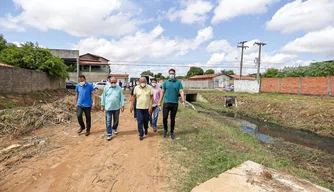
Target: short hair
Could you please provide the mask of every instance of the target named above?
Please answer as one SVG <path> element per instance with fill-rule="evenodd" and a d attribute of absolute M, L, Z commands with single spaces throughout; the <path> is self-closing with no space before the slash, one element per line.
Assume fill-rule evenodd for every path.
<path fill-rule="evenodd" d="M 175 74 L 175 69 L 171 68 L 168 72 L 173 71 Z"/>
<path fill-rule="evenodd" d="M 108 75 L 107 79 L 110 79 L 112 76 L 113 75 Z"/>
<path fill-rule="evenodd" d="M 153 81 L 157 81 L 157 79 L 153 78 L 152 77 L 151 82 Z"/>
<path fill-rule="evenodd" d="M 79 78 L 83 78 L 85 79 L 87 78 L 83 75 L 79 75 Z"/>

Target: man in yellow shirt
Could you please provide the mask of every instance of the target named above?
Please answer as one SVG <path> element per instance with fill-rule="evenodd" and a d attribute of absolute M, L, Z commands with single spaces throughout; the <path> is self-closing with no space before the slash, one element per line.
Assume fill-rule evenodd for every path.
<path fill-rule="evenodd" d="M 134 92 L 131 101 L 132 99 L 132 104 L 130 108 L 130 110 L 131 114 L 134 108 L 134 102 L 136 99 L 136 111 L 137 116 L 138 130 L 140 138 L 138 139 L 143 140 L 143 136 L 148 134 L 148 129 L 149 113 L 150 115 L 152 111 L 153 99 L 153 90 L 151 86 L 147 85 L 147 81 L 145 77 L 141 77 L 139 81 L 140 83 L 139 85 L 134 88 Z M 143 129 L 144 126 L 144 131 Z"/>

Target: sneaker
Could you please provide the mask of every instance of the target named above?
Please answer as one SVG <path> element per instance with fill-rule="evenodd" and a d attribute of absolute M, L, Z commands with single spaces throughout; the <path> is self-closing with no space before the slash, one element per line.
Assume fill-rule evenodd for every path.
<path fill-rule="evenodd" d="M 145 129 L 145 135 L 149 134 L 148 133 L 148 129 Z"/>
<path fill-rule="evenodd" d="M 157 129 L 155 128 L 153 128 L 154 132 L 157 132 Z"/>
<path fill-rule="evenodd" d="M 165 139 L 167 136 L 168 132 L 166 131 L 164 131 L 164 135 L 163 135 Z"/>
<path fill-rule="evenodd" d="M 83 130 L 85 130 L 85 128 L 80 128 L 77 132 L 78 134 L 82 133 Z"/>
<path fill-rule="evenodd" d="M 113 133 L 116 135 L 119 133 L 115 130 L 113 130 Z"/>
<path fill-rule="evenodd" d="M 87 131 L 85 135 L 85 136 L 89 136 L 90 135 L 90 131 Z"/>
<path fill-rule="evenodd" d="M 143 140 L 143 136 L 140 136 L 139 140 L 140 138 L 140 141 Z"/>
<path fill-rule="evenodd" d="M 108 135 L 107 139 L 109 142 L 112 138 L 112 135 Z"/>
<path fill-rule="evenodd" d="M 174 133 L 171 133 L 171 139 L 174 139 L 175 137 Z"/>

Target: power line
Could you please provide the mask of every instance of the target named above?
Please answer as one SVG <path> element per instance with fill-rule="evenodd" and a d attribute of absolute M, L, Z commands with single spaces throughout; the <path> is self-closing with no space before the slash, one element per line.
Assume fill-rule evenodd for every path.
<path fill-rule="evenodd" d="M 249 46 L 245 46 L 244 44 L 248 41 L 244 41 L 237 43 L 242 45 L 240 46 L 236 46 L 239 48 L 241 48 L 241 54 L 240 69 L 240 81 L 242 79 L 242 75 L 243 61 L 243 57 L 244 49 L 249 48 Z"/>
<path fill-rule="evenodd" d="M 108 65 L 117 66 L 130 66 L 134 67 L 135 66 L 155 67 L 172 67 L 169 65 L 164 65 L 148 64 L 110 64 Z M 204 66 L 200 66 L 198 67 L 213 68 L 225 68 L 236 69 L 240 67 L 232 66 L 224 66 L 210 65 L 206 65 Z M 254 66 L 244 66 L 243 68 L 251 69 L 255 69 Z M 176 65 L 178 66 L 174 66 L 177 67 L 192 67 L 189 65 Z M 260 68 L 263 69 L 268 69 L 266 68 Z"/>

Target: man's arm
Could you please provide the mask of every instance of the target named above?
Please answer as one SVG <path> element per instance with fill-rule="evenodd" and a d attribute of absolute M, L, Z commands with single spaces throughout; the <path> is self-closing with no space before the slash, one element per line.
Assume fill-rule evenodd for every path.
<path fill-rule="evenodd" d="M 120 97 L 121 101 L 120 100 L 121 104 L 121 112 L 124 112 L 124 108 L 125 104 L 124 96 L 122 92 L 123 91 L 120 91 L 121 95 L 121 99 Z"/>
<path fill-rule="evenodd" d="M 91 93 L 93 103 L 92 104 L 92 108 L 95 108 L 95 92 L 93 90 Z"/>
<path fill-rule="evenodd" d="M 132 113 L 134 106 L 134 105 L 136 98 L 136 94 L 133 94 L 131 101 L 130 112 Z"/>
<path fill-rule="evenodd" d="M 184 91 L 182 90 L 180 90 L 179 93 L 181 96 L 181 98 L 182 102 L 186 102 L 185 101 Z"/>
<path fill-rule="evenodd" d="M 160 107 L 163 100 L 164 94 L 165 94 L 165 90 L 163 88 L 160 95 L 160 99 L 158 105 Z"/>
<path fill-rule="evenodd" d="M 149 112 L 151 115 L 152 111 L 152 107 L 154 102 L 153 95 L 150 95 L 150 101 L 151 101 L 149 109 Z"/>
<path fill-rule="evenodd" d="M 104 111 L 105 103 L 105 91 L 104 89 L 101 99 L 101 111 Z"/>
<path fill-rule="evenodd" d="M 75 105 L 77 105 L 78 97 L 78 93 L 76 91 L 75 100 Z"/>

